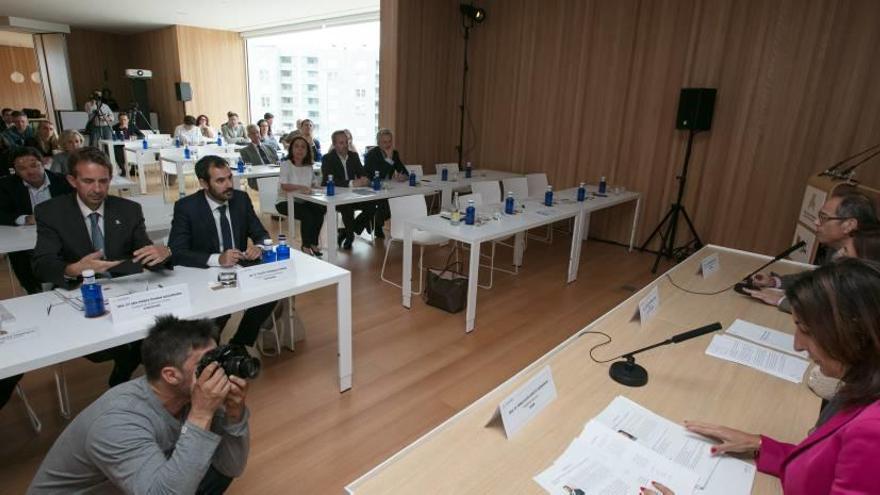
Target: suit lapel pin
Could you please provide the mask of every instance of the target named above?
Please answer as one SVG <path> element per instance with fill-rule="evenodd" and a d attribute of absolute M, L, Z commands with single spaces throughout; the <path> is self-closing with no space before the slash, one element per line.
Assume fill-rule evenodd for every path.
<path fill-rule="evenodd" d="M 116 219 L 115 222 L 116 225 L 121 225 L 121 221 L 118 219 Z"/>

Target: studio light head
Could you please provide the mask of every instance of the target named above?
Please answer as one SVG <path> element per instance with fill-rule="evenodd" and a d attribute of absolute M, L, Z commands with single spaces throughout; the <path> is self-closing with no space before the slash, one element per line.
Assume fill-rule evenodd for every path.
<path fill-rule="evenodd" d="M 460 4 L 460 10 L 463 16 L 467 19 L 477 24 L 481 23 L 485 20 L 486 16 L 486 12 L 483 8 L 477 7 L 472 4 Z"/>

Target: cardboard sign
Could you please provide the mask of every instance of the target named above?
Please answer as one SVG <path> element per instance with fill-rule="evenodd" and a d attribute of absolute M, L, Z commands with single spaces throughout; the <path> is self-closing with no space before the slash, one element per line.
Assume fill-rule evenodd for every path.
<path fill-rule="evenodd" d="M 550 368 L 546 366 L 527 382 L 521 386 L 500 403 L 499 409 L 507 438 L 509 439 L 536 416 L 550 403 L 557 398 L 557 393 Z"/>
<path fill-rule="evenodd" d="M 238 287 L 242 290 L 248 291 L 253 290 L 259 286 L 264 284 L 277 282 L 293 275 L 294 266 L 292 260 L 286 260 L 281 262 L 274 262 L 256 265 L 251 267 L 241 268 L 237 271 L 237 278 Z"/>
<path fill-rule="evenodd" d="M 708 278 L 712 275 L 720 270 L 720 261 L 718 253 L 715 253 L 709 256 L 708 256 L 701 261 L 701 272 L 704 279 Z"/>
<path fill-rule="evenodd" d="M 123 295 L 109 298 L 110 313 L 114 323 L 120 323 L 127 320 L 154 316 L 162 314 L 172 314 L 176 311 L 190 308 L 190 299 L 187 284 L 176 284 L 176 285 Z"/>
<path fill-rule="evenodd" d="M 655 285 L 644 298 L 641 299 L 638 304 L 638 310 L 635 317 L 639 319 L 642 324 L 646 323 L 650 318 L 654 316 L 659 309 L 660 303 L 659 292 L 657 286 Z"/>

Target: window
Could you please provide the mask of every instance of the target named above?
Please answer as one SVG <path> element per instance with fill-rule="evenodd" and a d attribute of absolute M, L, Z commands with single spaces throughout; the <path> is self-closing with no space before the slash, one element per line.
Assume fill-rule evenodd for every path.
<path fill-rule="evenodd" d="M 379 54 L 379 22 L 369 22 L 286 33 L 246 39 L 250 113 L 257 115 L 269 110 L 276 113 L 279 129 L 291 130 L 297 117 L 313 119 L 315 136 L 325 142 L 330 143 L 330 132 L 338 128 L 353 129 L 355 143 L 372 143 L 378 124 L 376 108 L 378 97 L 376 91 Z"/>

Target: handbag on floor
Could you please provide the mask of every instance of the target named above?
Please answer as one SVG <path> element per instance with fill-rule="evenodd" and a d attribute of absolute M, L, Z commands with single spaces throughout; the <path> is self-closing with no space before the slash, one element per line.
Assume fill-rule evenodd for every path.
<path fill-rule="evenodd" d="M 431 268 L 426 269 L 426 284 L 423 296 L 426 304 L 439 308 L 451 313 L 456 313 L 460 311 L 466 306 L 468 282 L 467 274 L 461 273 L 462 263 L 457 261 L 452 263 L 451 258 L 454 253 L 451 252 L 443 269 Z"/>

